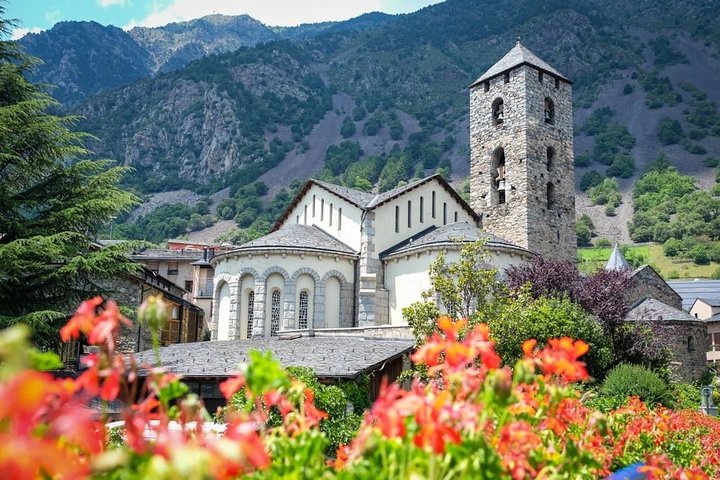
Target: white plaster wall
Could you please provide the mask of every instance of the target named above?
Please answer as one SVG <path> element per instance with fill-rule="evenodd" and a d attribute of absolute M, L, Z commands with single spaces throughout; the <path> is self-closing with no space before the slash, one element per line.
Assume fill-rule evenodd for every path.
<path fill-rule="evenodd" d="M 285 223 L 297 223 L 305 225 L 315 225 L 334 237 L 356 250 L 360 251 L 360 227 L 362 211 L 356 206 L 318 186 L 313 185 L 290 214 Z M 315 213 L 313 216 L 313 197 L 315 197 Z M 333 213 L 330 217 L 330 207 L 332 203 Z M 321 205 L 325 207 L 321 216 Z M 340 210 L 342 210 L 342 218 L 340 219 Z M 304 214 L 307 206 L 307 215 Z"/>
<path fill-rule="evenodd" d="M 402 316 L 402 309 L 415 302 L 422 300 L 421 293 L 430 289 L 431 285 L 428 273 L 428 268 L 436 259 L 439 251 L 432 250 L 388 260 L 385 267 L 386 283 L 389 293 L 390 325 L 407 325 Z M 524 259 L 520 256 L 498 251 L 490 251 L 490 262 L 502 274 L 508 267 L 523 263 Z M 448 263 L 457 261 L 459 257 L 459 249 L 452 249 L 447 251 L 445 256 Z"/>
<path fill-rule="evenodd" d="M 230 338 L 229 326 L 230 320 L 230 305 L 231 301 L 230 296 L 230 287 L 226 282 L 221 288 L 219 292 L 220 301 L 219 299 L 218 318 L 218 330 L 217 340 L 229 340 Z"/>
<path fill-rule="evenodd" d="M 325 324 L 326 328 L 339 328 L 340 306 L 340 298 L 341 290 L 339 281 L 333 277 L 328 279 L 325 285 Z"/>
<path fill-rule="evenodd" d="M 299 322 L 300 304 L 300 293 L 305 289 L 308 293 L 308 327 L 312 327 L 314 316 L 315 286 L 315 282 L 312 276 L 305 274 L 301 274 L 297 280 L 295 306 L 296 304 L 295 313 L 295 328 L 300 328 Z"/>
<path fill-rule="evenodd" d="M 243 275 L 242 280 L 240 294 L 240 302 L 238 306 L 240 310 L 240 328 L 238 339 L 246 339 L 250 337 L 252 332 L 248 330 L 248 320 L 251 313 L 248 308 L 249 307 L 248 303 L 250 295 L 250 292 L 254 292 L 255 284 L 255 278 L 251 275 Z"/>
<path fill-rule="evenodd" d="M 469 213 L 436 181 L 431 181 L 402 195 L 395 199 L 377 208 L 375 220 L 375 238 L 376 252 L 381 252 L 397 244 L 411 236 L 431 226 L 443 226 L 443 203 L 447 203 L 447 224 L 455 222 L 455 212 L 457 212 L 459 222 L 466 222 L 472 225 L 475 221 Z M 436 201 L 435 218 L 432 217 L 432 191 L 436 191 Z M 398 232 L 395 231 L 395 206 L 399 206 L 399 213 Z M 424 211 L 422 223 L 420 219 L 420 200 L 423 196 Z M 411 202 L 411 224 L 408 228 L 408 201 Z"/>
<path fill-rule="evenodd" d="M 246 269 L 252 269 L 260 275 L 272 267 L 280 267 L 286 271 L 290 277 L 301 268 L 312 268 L 321 278 L 330 271 L 338 271 L 344 275 L 346 281 L 353 283 L 354 274 L 353 261 L 349 258 L 312 254 L 303 255 L 291 252 L 287 253 L 240 253 L 237 257 L 233 256 L 226 257 L 218 262 L 215 269 L 215 279 L 216 283 L 224 275 L 236 276 Z"/>

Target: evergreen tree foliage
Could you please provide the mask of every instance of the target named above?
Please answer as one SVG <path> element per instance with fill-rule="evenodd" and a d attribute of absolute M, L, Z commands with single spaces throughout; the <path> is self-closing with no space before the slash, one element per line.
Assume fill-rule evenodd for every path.
<path fill-rule="evenodd" d="M 84 135 L 70 130 L 77 118 L 56 116 L 47 112 L 56 105 L 54 100 L 26 78 L 36 61 L 22 53 L 12 41 L 0 40 L 0 327 L 22 321 L 33 327 L 35 343 L 42 348 L 52 348 L 58 340 L 57 328 L 74 306 L 83 299 L 103 292 L 102 279 L 131 271 L 133 265 L 127 258 L 122 247 L 96 248 L 90 238 L 115 216 L 129 210 L 138 200 L 131 194 L 116 187 L 129 169 L 122 167 L 111 167 L 111 161 L 90 159 L 90 152 L 83 147 Z M 7 38 L 13 22 L 5 19 L 5 8 L 0 2 L 0 38 Z"/>

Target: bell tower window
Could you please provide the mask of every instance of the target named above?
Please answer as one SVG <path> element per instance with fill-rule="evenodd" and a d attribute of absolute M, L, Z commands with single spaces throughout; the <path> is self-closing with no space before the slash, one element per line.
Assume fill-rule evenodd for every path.
<path fill-rule="evenodd" d="M 491 179 L 492 192 L 491 197 L 491 205 L 498 205 L 506 203 L 506 190 L 505 161 L 505 156 L 504 149 L 501 147 L 494 152 L 492 160 Z"/>
<path fill-rule="evenodd" d="M 498 125 L 504 123 L 504 102 L 502 98 L 498 98 L 493 101 L 492 108 L 492 115 L 493 125 Z"/>
<path fill-rule="evenodd" d="M 546 124 L 555 125 L 555 109 L 553 100 L 548 97 L 546 97 L 544 101 L 544 121 Z"/>
<path fill-rule="evenodd" d="M 555 156 L 555 151 L 552 146 L 547 148 L 546 156 L 546 160 L 547 172 L 551 172 L 554 166 Z"/>
<path fill-rule="evenodd" d="M 547 185 L 546 196 L 547 194 L 547 209 L 551 209 L 554 207 L 555 201 L 555 195 L 554 186 L 550 181 Z"/>

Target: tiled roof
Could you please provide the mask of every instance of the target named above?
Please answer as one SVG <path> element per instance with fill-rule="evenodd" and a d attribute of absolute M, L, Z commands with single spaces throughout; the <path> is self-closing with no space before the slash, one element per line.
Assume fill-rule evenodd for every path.
<path fill-rule="evenodd" d="M 488 70 L 470 86 L 472 86 L 499 75 L 507 71 L 524 64 L 528 64 L 539 69 L 554 75 L 566 81 L 571 81 L 554 68 L 541 59 L 525 47 L 518 41 L 516 45 L 500 60 Z"/>
<path fill-rule="evenodd" d="M 605 270 L 612 271 L 630 270 L 631 267 L 620 250 L 617 244 L 615 244 L 609 259 L 605 267 Z"/>
<path fill-rule="evenodd" d="M 413 340 L 383 339 L 346 336 L 340 337 L 325 337 L 320 336 L 289 339 L 269 338 L 246 340 L 199 342 L 169 345 L 160 349 L 162 365 L 170 371 L 188 377 L 226 377 L 238 370 L 238 364 L 247 362 L 249 350 L 271 351 L 274 357 L 284 366 L 302 366 L 312 368 L 319 377 L 353 377 L 381 366 L 384 362 L 396 358 L 412 349 L 414 345 Z M 138 354 L 139 363 L 154 363 L 154 355 L 152 351 L 145 351 Z"/>
<path fill-rule="evenodd" d="M 309 226 L 297 224 L 288 224 L 282 228 L 262 237 L 247 243 L 232 251 L 234 252 L 251 249 L 281 248 L 311 250 L 312 251 L 325 251 L 342 253 L 347 254 L 356 254 L 355 250 L 339 240 L 331 236 L 315 226 Z"/>
<path fill-rule="evenodd" d="M 373 194 L 326 182 L 317 180 L 311 180 L 316 184 L 355 205 L 363 209 L 367 204 L 371 202 L 374 196 Z"/>
<path fill-rule="evenodd" d="M 698 321 L 698 319 L 683 311 L 663 303 L 653 298 L 647 298 L 629 311 L 626 318 L 631 321 Z"/>
<path fill-rule="evenodd" d="M 454 241 L 476 241 L 482 238 L 488 238 L 488 245 L 500 245 L 520 249 L 521 248 L 501 238 L 483 231 L 474 226 L 464 222 L 458 222 L 438 227 L 431 227 L 403 242 L 381 253 L 382 256 L 412 251 L 424 247 L 428 247 L 432 245 L 443 244 Z"/>

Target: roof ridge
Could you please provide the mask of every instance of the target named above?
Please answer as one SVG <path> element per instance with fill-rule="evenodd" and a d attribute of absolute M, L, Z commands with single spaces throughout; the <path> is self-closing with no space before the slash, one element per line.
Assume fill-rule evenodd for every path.
<path fill-rule="evenodd" d="M 480 83 L 495 77 L 511 69 L 527 64 L 558 77 L 568 82 L 572 83 L 568 78 L 535 54 L 526 47 L 518 40 L 516 44 L 505 55 L 474 82 L 470 86 L 472 87 Z"/>

